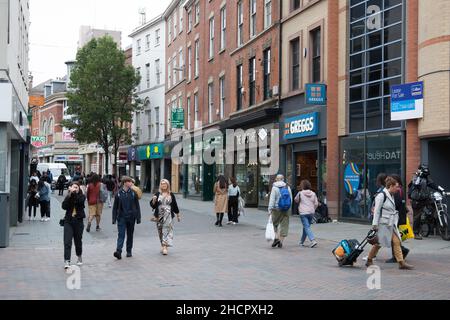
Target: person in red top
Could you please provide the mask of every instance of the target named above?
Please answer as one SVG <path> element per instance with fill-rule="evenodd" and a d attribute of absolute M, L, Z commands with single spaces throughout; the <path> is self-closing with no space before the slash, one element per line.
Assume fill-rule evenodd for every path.
<path fill-rule="evenodd" d="M 91 180 L 87 188 L 87 196 L 89 211 L 89 216 L 86 231 L 90 233 L 91 223 L 95 216 L 97 225 L 96 227 L 96 231 L 100 231 L 100 225 L 101 217 L 103 209 L 103 203 L 100 196 L 102 185 L 100 178 L 96 173 L 91 178 Z"/>

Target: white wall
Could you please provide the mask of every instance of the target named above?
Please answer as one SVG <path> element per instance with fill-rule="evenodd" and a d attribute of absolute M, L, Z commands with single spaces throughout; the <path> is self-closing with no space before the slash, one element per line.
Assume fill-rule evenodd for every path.
<path fill-rule="evenodd" d="M 164 124 L 165 115 L 164 111 L 165 79 L 165 26 L 164 19 L 156 19 L 151 21 L 130 35 L 133 40 L 133 53 L 132 62 L 135 69 L 140 68 L 141 81 L 138 92 L 139 97 L 143 102 L 148 99 L 149 103 L 138 116 L 134 115 L 132 127 L 132 132 L 136 133 L 138 128 L 140 128 L 140 133 L 138 139 L 134 139 L 133 144 L 137 145 L 150 143 L 161 142 L 164 140 Z M 159 59 L 160 82 L 157 85 L 156 68 L 155 61 Z M 149 88 L 147 87 L 146 64 L 150 64 L 150 81 Z M 156 115 L 155 108 L 159 107 L 159 128 L 156 127 Z M 150 44 L 149 48 L 146 47 L 146 35 L 150 35 Z M 159 43 L 157 46 L 155 32 L 159 29 Z M 149 122 L 148 115 L 144 110 L 151 110 L 151 119 Z M 138 39 L 141 43 L 140 55 L 138 52 Z M 159 138 L 156 140 L 156 130 L 159 130 Z M 151 132 L 149 136 L 148 125 L 150 121 Z"/>

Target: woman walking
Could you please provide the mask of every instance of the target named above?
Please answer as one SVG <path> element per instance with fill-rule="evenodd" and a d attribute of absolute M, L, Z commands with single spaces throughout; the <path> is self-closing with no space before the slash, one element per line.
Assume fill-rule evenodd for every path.
<path fill-rule="evenodd" d="M 311 229 L 311 226 L 315 211 L 318 206 L 318 200 L 316 195 L 311 189 L 311 183 L 307 180 L 302 180 L 300 184 L 301 191 L 297 194 L 295 198 L 295 202 L 299 204 L 298 210 L 299 210 L 300 217 L 303 227 L 303 233 L 301 237 L 300 244 L 302 246 L 306 246 L 304 245 L 307 236 L 311 243 L 310 247 L 313 248 L 317 245 L 314 235 Z"/>
<path fill-rule="evenodd" d="M 28 192 L 28 199 L 27 203 L 29 220 L 33 220 L 36 218 L 36 214 L 37 208 L 39 204 L 39 201 L 36 196 L 38 192 L 37 189 L 37 184 L 35 179 L 31 179 L 29 184 L 27 194 Z M 33 207 L 33 218 L 31 217 L 31 213 Z"/>
<path fill-rule="evenodd" d="M 275 232 L 275 238 L 272 244 L 273 248 L 277 247 L 282 248 L 283 242 L 286 237 L 287 237 L 289 228 L 289 210 L 292 203 L 292 193 L 290 188 L 284 181 L 284 175 L 278 174 L 276 178 L 271 191 L 268 209 L 269 213 L 272 217 L 273 224 Z"/>
<path fill-rule="evenodd" d="M 156 222 L 159 237 L 161 245 L 161 252 L 164 256 L 168 254 L 168 247 L 173 247 L 173 219 L 176 214 L 179 223 L 181 220 L 180 214 L 175 195 L 171 192 L 170 183 L 167 179 L 162 179 L 160 183 L 159 190 L 152 198 L 150 205 L 154 210 L 154 217 L 152 220 Z"/>
<path fill-rule="evenodd" d="M 72 241 L 74 241 L 77 258 L 77 265 L 82 265 L 82 236 L 84 227 L 83 220 L 85 217 L 85 197 L 80 188 L 79 182 L 72 182 L 68 189 L 68 194 L 65 198 L 62 204 L 62 209 L 66 211 L 64 219 L 64 251 L 65 269 L 70 268 L 71 253 L 72 247 Z"/>
<path fill-rule="evenodd" d="M 47 178 L 43 176 L 40 180 L 38 184 L 38 190 L 37 188 L 41 215 L 41 221 L 49 221 L 50 219 L 50 195 L 51 189 L 50 185 L 46 182 Z"/>
<path fill-rule="evenodd" d="M 227 182 L 226 178 L 221 174 L 217 179 L 216 183 L 215 183 L 213 191 L 215 195 L 214 202 L 215 206 L 215 210 L 217 219 L 215 225 L 217 226 L 222 227 L 222 220 L 225 212 L 228 212 L 227 208 L 228 202 L 228 195 Z M 229 218 L 229 223 L 233 223 L 233 221 Z"/>
<path fill-rule="evenodd" d="M 230 177 L 231 184 L 229 185 L 228 192 L 228 220 L 227 224 L 237 224 L 238 222 L 238 212 L 239 202 L 240 190 L 236 180 L 234 177 Z"/>
<path fill-rule="evenodd" d="M 385 179 L 385 187 L 382 193 L 378 194 L 375 199 L 375 205 L 373 221 L 372 223 L 373 229 L 378 231 L 378 235 L 379 243 L 374 245 L 369 253 L 366 265 L 368 267 L 373 265 L 373 259 L 377 254 L 381 247 L 385 247 L 390 248 L 392 243 L 395 258 L 399 264 L 399 269 L 404 269 L 409 270 L 414 268 L 405 262 L 404 259 L 401 248 L 401 237 L 397 226 L 399 218 L 399 215 L 395 205 L 394 195 L 398 192 L 400 187 L 398 182 L 390 176 Z"/>

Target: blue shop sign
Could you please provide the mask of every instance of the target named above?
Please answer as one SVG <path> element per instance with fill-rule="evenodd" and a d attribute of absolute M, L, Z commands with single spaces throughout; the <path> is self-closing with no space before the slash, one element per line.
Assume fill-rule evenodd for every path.
<path fill-rule="evenodd" d="M 423 89 L 423 82 L 415 82 L 406 84 L 391 86 L 391 121 L 397 121 L 421 118 L 423 117 L 423 106 L 424 102 Z"/>
<path fill-rule="evenodd" d="M 308 105 L 325 105 L 326 103 L 326 85 L 324 84 L 306 84 L 306 92 L 305 99 L 306 99 L 305 103 Z"/>
<path fill-rule="evenodd" d="M 283 135 L 286 140 L 290 139 L 301 138 L 310 136 L 314 136 L 319 134 L 319 115 L 318 111 L 313 113 L 304 114 L 294 117 L 285 119 L 284 126 L 284 133 Z"/>

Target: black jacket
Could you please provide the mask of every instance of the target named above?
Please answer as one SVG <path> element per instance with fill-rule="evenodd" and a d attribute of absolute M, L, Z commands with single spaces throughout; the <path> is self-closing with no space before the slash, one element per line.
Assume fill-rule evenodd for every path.
<path fill-rule="evenodd" d="M 171 214 L 173 219 L 175 215 L 179 213 L 179 210 L 175 196 L 172 192 L 170 193 L 171 197 Z M 159 213 L 159 207 L 160 203 L 158 201 L 154 204 L 153 205 L 152 200 L 150 200 L 150 205 L 154 210 L 154 216 L 157 217 L 158 217 Z M 156 196 L 158 198 L 160 194 L 160 192 L 158 192 L 153 196 Z"/>
<path fill-rule="evenodd" d="M 123 190 L 123 188 L 121 188 L 114 198 L 114 203 L 112 213 L 112 223 L 115 224 L 117 220 L 123 212 L 122 202 L 121 198 L 121 194 Z M 139 201 L 137 196 L 133 190 L 131 190 L 132 196 L 133 194 L 132 209 L 132 214 L 137 224 L 141 224 L 141 213 Z"/>
<path fill-rule="evenodd" d="M 62 204 L 62 209 L 66 210 L 65 219 L 69 221 L 72 217 L 72 213 L 74 208 L 75 208 L 76 212 L 75 218 L 79 219 L 83 219 L 86 217 L 84 209 L 85 209 L 85 203 L 86 197 L 82 194 L 78 194 L 72 193 L 71 195 L 67 195 L 64 200 Z"/>
<path fill-rule="evenodd" d="M 406 220 L 407 212 L 405 200 L 403 198 L 403 192 L 401 189 L 401 191 L 394 194 L 394 199 L 396 210 L 398 211 L 399 215 L 398 225 L 404 225 L 406 224 Z"/>

